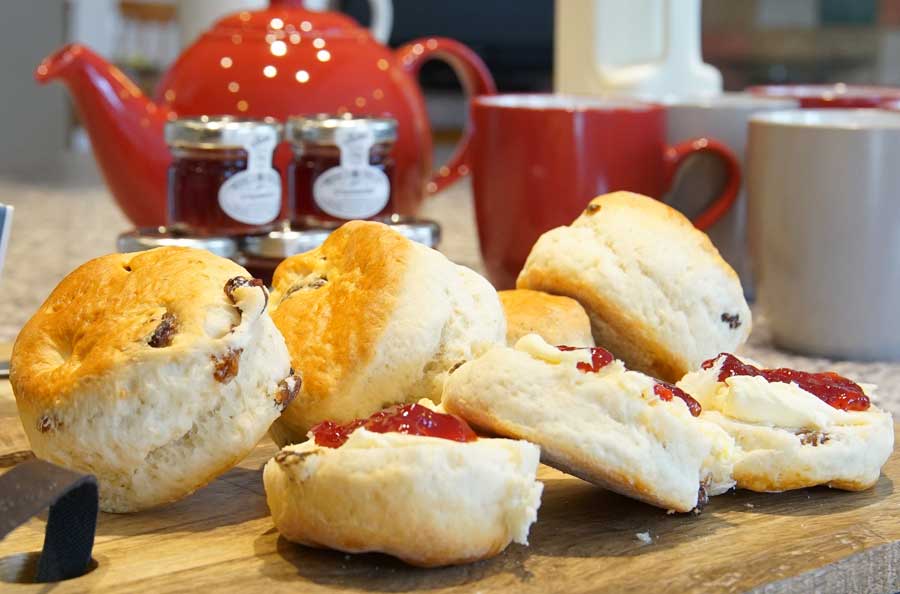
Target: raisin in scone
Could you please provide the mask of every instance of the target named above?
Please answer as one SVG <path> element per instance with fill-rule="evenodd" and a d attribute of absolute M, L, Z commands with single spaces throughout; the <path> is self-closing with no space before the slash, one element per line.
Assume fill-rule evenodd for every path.
<path fill-rule="evenodd" d="M 673 383 L 709 358 L 723 351 L 731 351 L 747 340 L 751 327 L 751 317 L 738 276 L 720 256 L 708 237 L 679 212 L 657 200 L 629 192 L 616 192 L 592 199 L 582 215 L 569 226 L 554 229 L 542 235 L 534 246 L 517 281 L 517 288 L 538 290 L 574 298 L 582 304 L 590 316 L 595 343 L 608 349 L 632 368 Z"/>
<path fill-rule="evenodd" d="M 505 341 L 505 321 L 497 293 L 488 282 L 470 269 L 452 263 L 440 253 L 408 239 L 381 223 L 352 221 L 335 230 L 318 249 L 286 259 L 276 269 L 273 281 L 273 320 L 285 338 L 295 368 L 303 375 L 303 387 L 294 403 L 271 429 L 272 438 L 280 445 L 304 441 L 308 428 L 325 419 L 343 422 L 367 416 L 387 406 L 426 398 L 439 401 L 444 379 L 451 368 Z"/>
<path fill-rule="evenodd" d="M 477 437 L 463 420 L 435 411 L 424 401 L 419 404 L 398 405 L 365 419 L 342 425 L 328 421 L 314 427 L 307 442 L 286 447 L 266 464 L 263 476 L 267 500 L 276 528 L 287 540 L 311 546 L 326 547 L 348 552 L 384 552 L 417 566 L 439 566 L 471 562 L 497 555 L 512 542 L 527 544 L 528 529 L 536 519 L 543 485 L 535 480 L 539 459 L 539 447 L 523 441 Z"/>
<path fill-rule="evenodd" d="M 788 369 L 762 369 L 731 354 L 722 354 L 703 363 L 700 369 L 687 375 L 677 385 L 694 395 L 703 405 L 702 418 L 717 424 L 734 437 L 737 447 L 734 475 L 738 487 L 756 491 L 775 492 L 824 484 L 836 488 L 855 491 L 866 489 L 874 485 L 893 448 L 894 432 L 891 414 L 876 407 L 870 401 L 874 387 L 859 384 L 833 373 L 810 373 Z"/>
<path fill-rule="evenodd" d="M 268 290 L 239 265 L 205 251 L 166 246 L 142 253 L 109 255 L 88 262 L 66 276 L 20 332 L 12 354 L 10 379 L 24 428 L 37 457 L 98 477 L 101 509 L 116 512 L 134 511 L 173 501 L 197 489 L 237 463 L 254 447 L 299 388 L 301 379 L 293 375 L 285 342 L 267 314 Z"/>
<path fill-rule="evenodd" d="M 526 440 L 539 445 L 544 463 L 624 495 L 669 510 L 686 512 L 703 505 L 707 496 L 723 493 L 732 486 L 731 472 L 733 441 L 723 430 L 694 416 L 700 413 L 700 405 L 685 392 L 629 369 L 602 348 L 575 349 L 567 346 L 551 346 L 534 334 L 522 338 L 514 348 L 499 347 L 453 371 L 444 388 L 442 407 L 476 426 L 501 436 Z"/>
<path fill-rule="evenodd" d="M 498 294 L 502 303 L 507 323 L 507 344 L 511 346 L 528 334 L 535 333 L 551 344 L 562 344 L 582 346 L 594 346 L 594 342 L 589 319 L 583 307 L 576 301 L 570 298 L 526 289 L 500 291 Z"/>

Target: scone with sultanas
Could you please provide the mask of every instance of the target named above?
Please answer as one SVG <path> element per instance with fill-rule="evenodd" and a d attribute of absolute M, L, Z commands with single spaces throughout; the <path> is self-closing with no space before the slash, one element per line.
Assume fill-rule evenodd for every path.
<path fill-rule="evenodd" d="M 731 351 L 747 340 L 751 327 L 751 317 L 737 274 L 720 256 L 708 237 L 679 212 L 657 200 L 629 192 L 616 192 L 592 199 L 584 212 L 571 226 L 556 228 L 542 235 L 533 248 L 517 281 L 517 288 L 539 290 L 576 299 L 584 306 L 590 316 L 595 343 L 610 350 L 630 367 L 673 383 L 709 358 L 723 351 Z"/>
<path fill-rule="evenodd" d="M 367 418 L 343 425 L 327 421 L 311 429 L 309 441 L 286 447 L 264 466 L 264 482 L 268 504 L 276 527 L 286 539 L 310 546 L 331 548 L 351 553 L 384 552 L 417 566 L 439 566 L 472 562 L 499 554 L 512 542 L 526 544 L 529 527 L 536 519 L 543 485 L 535 480 L 540 453 L 537 446 L 521 441 L 477 437 L 463 420 L 437 411 L 426 400 L 419 404 L 398 405 Z"/>
<path fill-rule="evenodd" d="M 36 456 L 66 467 L 98 476 L 102 510 L 117 512 L 134 511 L 170 502 L 194 491 L 237 463 L 253 448 L 298 390 L 301 379 L 293 376 L 286 345 L 266 312 L 268 295 L 264 286 L 239 265 L 204 251 L 186 248 L 166 247 L 136 254 L 113 254 L 90 261 L 66 276 L 21 331 L 13 349 L 10 378 L 24 428 Z"/>
<path fill-rule="evenodd" d="M 272 438 L 280 445 L 304 441 L 308 429 L 326 419 L 341 422 L 365 417 L 392 404 L 418 401 L 421 397 L 439 400 L 444 379 L 451 368 L 504 341 L 505 322 L 497 293 L 486 280 L 468 268 L 454 264 L 438 252 L 409 240 L 384 224 L 354 220 L 340 227 L 317 249 L 285 259 L 274 272 L 272 319 L 284 336 L 295 367 L 303 376 L 303 387 L 294 403 L 271 429 Z"/>
<path fill-rule="evenodd" d="M 703 406 L 702 418 L 718 425 L 734 437 L 738 451 L 734 467 L 734 476 L 738 487 L 756 491 L 775 492 L 824 484 L 836 488 L 854 491 L 867 489 L 875 484 L 893 448 L 894 432 L 891 414 L 871 405 L 873 386 L 859 384 L 833 373 L 810 373 L 788 369 L 762 369 L 731 354 L 722 354 L 703 363 L 700 369 L 687 375 L 678 385 L 695 396 Z"/>
<path fill-rule="evenodd" d="M 583 307 L 576 301 L 570 298 L 526 289 L 500 291 L 498 294 L 502 303 L 507 323 L 507 344 L 512 346 L 521 338 L 532 333 L 537 334 L 550 343 L 583 346 L 594 346 L 590 321 Z"/>
<path fill-rule="evenodd" d="M 499 347 L 455 370 L 445 385 L 442 406 L 479 428 L 506 437 L 523 439 L 539 445 L 544 463 L 621 494 L 673 511 L 686 512 L 704 505 L 707 496 L 723 493 L 733 485 L 731 474 L 732 439 L 717 426 L 697 418 L 701 406 L 686 393 L 638 372 L 630 371 L 603 348 L 574 349 L 549 345 L 534 334 L 522 338 L 514 348 Z"/>

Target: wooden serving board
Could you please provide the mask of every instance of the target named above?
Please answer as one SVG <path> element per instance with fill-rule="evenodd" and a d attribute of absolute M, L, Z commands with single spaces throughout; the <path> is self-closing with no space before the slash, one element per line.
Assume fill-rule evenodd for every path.
<path fill-rule="evenodd" d="M 894 453 L 876 487 L 864 493 L 849 493 L 819 488 L 774 495 L 737 492 L 713 498 L 701 515 L 674 515 L 616 495 L 543 466 L 539 474 L 545 488 L 537 524 L 532 527 L 529 547 L 514 545 L 494 559 L 465 566 L 428 570 L 409 567 L 382 554 L 351 555 L 302 547 L 280 538 L 268 516 L 260 468 L 277 449 L 266 440 L 242 464 L 186 499 L 160 509 L 133 515 L 101 514 L 94 552 L 97 568 L 81 577 L 54 585 L 22 585 L 9 583 L 41 550 L 45 520 L 31 520 L 0 543 L 0 592 L 238 592 L 242 593 L 379 591 L 384 592 L 674 592 L 809 592 L 836 593 L 895 592 L 900 588 L 900 496 L 893 487 L 900 478 L 900 455 Z M 0 473 L 30 456 L 7 381 L 0 383 Z M 645 544 L 636 535 L 648 531 L 653 543 Z"/>

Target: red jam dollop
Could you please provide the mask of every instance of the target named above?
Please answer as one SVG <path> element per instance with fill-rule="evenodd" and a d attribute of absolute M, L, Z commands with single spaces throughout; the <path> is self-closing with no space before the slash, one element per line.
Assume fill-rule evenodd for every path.
<path fill-rule="evenodd" d="M 608 351 L 600 347 L 575 347 L 563 345 L 558 345 L 557 349 L 564 352 L 578 350 L 590 350 L 591 359 L 590 363 L 581 361 L 576 364 L 576 368 L 585 373 L 592 372 L 597 373 L 604 367 L 613 362 L 614 356 Z"/>
<path fill-rule="evenodd" d="M 338 424 L 332 421 L 324 421 L 313 427 L 310 431 L 317 445 L 333 448 L 338 448 L 346 442 L 352 432 L 361 427 L 371 432 L 380 433 L 394 432 L 421 436 L 436 437 L 461 442 L 475 441 L 477 436 L 468 424 L 462 419 L 453 415 L 436 412 L 418 404 L 397 405 L 378 412 L 366 419 L 358 419 L 345 424 Z"/>
<path fill-rule="evenodd" d="M 655 383 L 653 390 L 656 395 L 663 401 L 671 401 L 675 396 L 685 402 L 692 416 L 697 417 L 702 411 L 701 404 L 691 396 L 676 386 L 666 383 Z"/>
<path fill-rule="evenodd" d="M 870 406 L 870 400 L 858 384 L 834 372 L 813 373 L 794 370 L 789 368 L 763 369 L 744 363 L 731 354 L 724 353 L 701 364 L 704 370 L 712 368 L 720 357 L 724 358 L 718 378 L 719 382 L 724 382 L 726 378 L 734 376 L 759 376 L 770 382 L 791 383 L 812 394 L 834 408 L 846 411 L 866 411 Z"/>

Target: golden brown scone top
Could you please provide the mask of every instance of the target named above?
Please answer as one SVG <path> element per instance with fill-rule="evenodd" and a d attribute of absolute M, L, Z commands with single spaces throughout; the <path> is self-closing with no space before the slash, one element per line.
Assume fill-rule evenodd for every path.
<path fill-rule="evenodd" d="M 555 345 L 584 346 L 594 346 L 589 319 L 583 307 L 575 300 L 569 297 L 553 295 L 540 291 L 525 289 L 498 291 L 507 321 L 507 344 L 513 345 L 522 337 L 531 333 L 536 333 L 549 343 Z"/>
<path fill-rule="evenodd" d="M 303 376 L 303 392 L 308 400 L 322 399 L 340 387 L 341 383 L 354 373 L 354 367 L 368 362 L 373 356 L 375 347 L 391 316 L 413 247 L 409 240 L 379 222 L 351 221 L 338 228 L 316 249 L 287 258 L 276 269 L 273 279 L 273 320 L 285 338 L 294 368 Z M 290 406 L 284 414 L 291 417 Z"/>
<path fill-rule="evenodd" d="M 12 354 L 10 379 L 21 406 L 45 408 L 62 399 L 78 384 L 92 381 L 112 368 L 158 354 L 165 350 L 189 348 L 198 339 L 209 338 L 206 321 L 209 315 L 234 316 L 236 323 L 240 318 L 224 289 L 227 282 L 234 277 L 251 278 L 244 268 L 231 261 L 202 250 L 178 247 L 161 247 L 149 251 L 126 254 L 111 254 L 87 262 L 65 277 L 19 333 Z"/>

